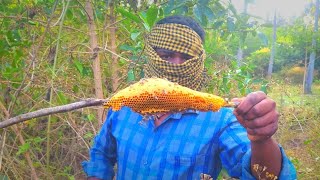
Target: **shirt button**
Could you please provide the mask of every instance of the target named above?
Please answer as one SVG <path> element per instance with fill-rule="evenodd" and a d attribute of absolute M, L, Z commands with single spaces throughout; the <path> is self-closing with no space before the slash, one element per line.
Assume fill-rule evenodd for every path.
<path fill-rule="evenodd" d="M 148 162 L 146 161 L 145 160 L 144 165 L 148 165 Z"/>

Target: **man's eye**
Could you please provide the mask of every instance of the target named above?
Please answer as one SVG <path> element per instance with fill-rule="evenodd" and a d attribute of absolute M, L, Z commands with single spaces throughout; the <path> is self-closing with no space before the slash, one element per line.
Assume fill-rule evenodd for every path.
<path fill-rule="evenodd" d="M 172 56 L 168 55 L 161 55 L 160 58 L 164 60 L 167 60 Z"/>
<path fill-rule="evenodd" d="M 185 54 L 184 54 L 183 58 L 186 60 L 192 59 L 193 57 L 189 55 Z"/>

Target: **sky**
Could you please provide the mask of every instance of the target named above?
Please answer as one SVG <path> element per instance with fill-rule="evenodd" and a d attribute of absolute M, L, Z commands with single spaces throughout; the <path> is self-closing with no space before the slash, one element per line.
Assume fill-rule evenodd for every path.
<path fill-rule="evenodd" d="M 258 16 L 264 19 L 265 19 L 269 16 L 271 18 L 272 18 L 274 13 L 274 9 L 277 8 L 277 11 L 282 18 L 288 19 L 292 17 L 301 15 L 302 14 L 304 10 L 306 5 L 311 1 L 309 0 L 255 0 L 255 2 L 251 4 L 249 4 L 248 9 L 248 13 L 252 15 Z M 242 12 L 243 10 L 244 4 L 244 0 L 231 0 L 238 12 Z"/>

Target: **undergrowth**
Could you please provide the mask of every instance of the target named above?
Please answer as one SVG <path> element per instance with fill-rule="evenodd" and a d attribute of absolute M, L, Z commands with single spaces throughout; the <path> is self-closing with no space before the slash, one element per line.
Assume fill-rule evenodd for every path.
<path fill-rule="evenodd" d="M 269 96 L 274 99 L 277 103 L 278 110 L 280 114 L 279 124 L 279 128 L 275 136 L 278 141 L 284 148 L 286 153 L 295 166 L 298 174 L 298 179 L 320 179 L 320 104 L 320 84 L 313 84 L 313 95 L 303 95 L 302 85 L 293 84 L 282 82 L 276 82 L 271 85 Z"/>
<path fill-rule="evenodd" d="M 0 162 L 1 167 L 0 174 L 0 179 L 30 179 L 30 169 L 23 153 L 28 151 L 39 179 L 85 179 L 80 163 L 88 158 L 89 147 L 91 146 L 94 135 L 98 132 L 98 128 L 94 114 L 94 110 L 85 109 L 72 112 L 55 115 L 53 119 L 53 125 L 51 133 L 52 138 L 50 162 L 50 166 L 46 168 L 46 134 L 44 133 L 46 128 L 46 117 L 20 124 L 15 127 L 22 130 L 22 134 L 25 138 L 25 144 L 20 145 L 19 141 L 12 128 L 0 129 L 0 141 L 5 143 L 0 144 L 2 160 Z M 298 179 L 320 179 L 320 116 L 320 84 L 313 84 L 313 95 L 303 95 L 301 86 L 293 84 L 281 82 L 273 82 L 269 84 L 268 95 L 277 102 L 278 110 L 280 113 L 279 128 L 275 136 L 278 141 L 284 148 L 286 153 L 292 161 L 296 168 L 298 173 Z M 224 177 L 219 178 L 224 180 Z"/>

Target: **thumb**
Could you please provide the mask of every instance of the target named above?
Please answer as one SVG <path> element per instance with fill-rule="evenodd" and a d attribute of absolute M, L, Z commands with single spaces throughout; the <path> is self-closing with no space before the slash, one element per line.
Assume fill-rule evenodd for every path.
<path fill-rule="evenodd" d="M 231 104 L 233 104 L 235 108 L 237 108 L 243 100 L 245 98 L 233 98 L 232 100 L 231 98 L 231 102 L 230 100 Z"/>
<path fill-rule="evenodd" d="M 244 98 L 235 98 L 231 99 L 231 102 L 236 102 L 241 103 Z"/>

